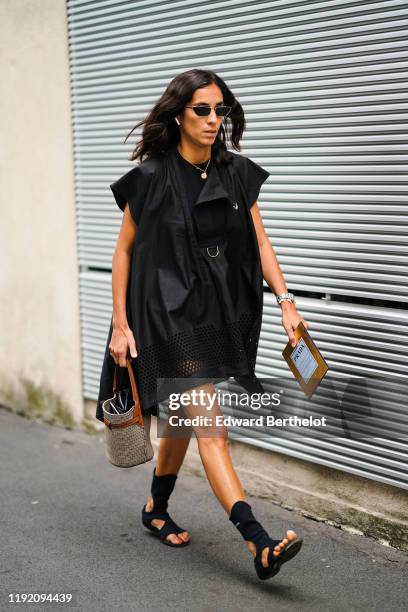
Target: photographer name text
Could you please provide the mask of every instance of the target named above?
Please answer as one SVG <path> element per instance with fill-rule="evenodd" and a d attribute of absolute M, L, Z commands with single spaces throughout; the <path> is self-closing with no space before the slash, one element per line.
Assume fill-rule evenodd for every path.
<path fill-rule="evenodd" d="M 315 427 L 326 427 L 326 417 L 304 417 L 292 416 L 284 418 L 278 418 L 273 415 L 260 415 L 256 417 L 238 417 L 219 415 L 214 417 L 201 415 L 190 418 L 173 415 L 169 416 L 170 426 L 186 427 L 195 426 L 205 427 L 214 426 L 241 427 Z"/>

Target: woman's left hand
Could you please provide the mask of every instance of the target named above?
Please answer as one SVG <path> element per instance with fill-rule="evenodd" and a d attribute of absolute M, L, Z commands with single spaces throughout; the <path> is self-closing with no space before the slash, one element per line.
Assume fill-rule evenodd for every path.
<path fill-rule="evenodd" d="M 295 305 L 291 302 L 287 301 L 283 301 L 281 306 L 282 310 L 282 323 L 284 328 L 288 335 L 289 340 L 292 346 L 295 346 L 296 342 L 294 332 L 300 321 L 307 330 L 308 324 L 302 316 L 298 312 Z"/>

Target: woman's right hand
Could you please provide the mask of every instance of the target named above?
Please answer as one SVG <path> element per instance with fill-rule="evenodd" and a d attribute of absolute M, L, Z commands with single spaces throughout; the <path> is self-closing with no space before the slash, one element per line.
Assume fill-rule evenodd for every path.
<path fill-rule="evenodd" d="M 114 327 L 109 345 L 109 351 L 115 362 L 117 364 L 121 367 L 126 367 L 126 359 L 129 347 L 130 351 L 131 357 L 137 357 L 137 349 L 133 333 L 129 326 L 121 327 Z"/>

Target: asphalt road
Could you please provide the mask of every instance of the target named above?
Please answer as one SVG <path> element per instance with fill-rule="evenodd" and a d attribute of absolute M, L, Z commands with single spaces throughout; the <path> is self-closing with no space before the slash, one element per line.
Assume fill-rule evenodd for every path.
<path fill-rule="evenodd" d="M 115 468 L 106 460 L 103 437 L 32 422 L 0 408 L 1 488 L 1 525 L 0 610 L 60 610 L 96 612 L 162 611 L 197 612 L 249 610 L 265 610 L 314 612 L 343 611 L 397 612 L 408 609 L 408 556 L 369 538 L 351 534 L 284 509 L 264 500 L 249 498 L 256 516 L 272 536 L 278 538 L 292 527 L 305 541 L 297 557 L 283 566 L 279 574 L 264 583 L 257 578 L 250 553 L 204 479 L 181 471 L 168 508 L 176 522 L 190 531 L 191 545 L 180 550 L 165 546 L 143 527 L 140 519 L 141 509 L 149 489 L 154 462 L 128 469 Z M 9 603 L 10 593 L 72 593 L 71 603 Z"/>

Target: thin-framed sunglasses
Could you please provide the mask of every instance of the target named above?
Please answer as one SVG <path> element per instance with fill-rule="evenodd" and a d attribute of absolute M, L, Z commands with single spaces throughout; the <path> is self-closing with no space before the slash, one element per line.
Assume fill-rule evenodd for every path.
<path fill-rule="evenodd" d="M 185 107 L 193 109 L 197 116 L 208 116 L 211 111 L 211 107 L 207 105 L 196 105 L 192 106 L 187 106 Z M 217 116 L 226 117 L 231 111 L 232 107 L 228 106 L 221 105 L 215 107 L 215 111 Z"/>

